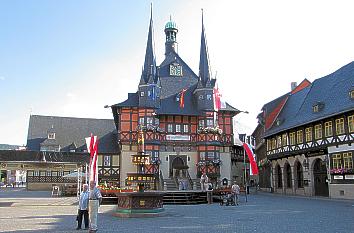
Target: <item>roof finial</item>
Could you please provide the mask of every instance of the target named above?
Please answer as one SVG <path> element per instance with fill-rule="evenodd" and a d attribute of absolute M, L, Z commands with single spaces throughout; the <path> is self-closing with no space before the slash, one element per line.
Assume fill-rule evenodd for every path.
<path fill-rule="evenodd" d="M 151 1 L 150 7 L 151 9 L 150 8 L 151 12 L 151 18 L 152 20 L 153 12 L 153 6 Z"/>

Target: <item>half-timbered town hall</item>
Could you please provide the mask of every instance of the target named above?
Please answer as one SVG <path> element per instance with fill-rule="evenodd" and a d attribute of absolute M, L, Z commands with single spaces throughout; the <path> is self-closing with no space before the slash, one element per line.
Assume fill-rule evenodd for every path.
<path fill-rule="evenodd" d="M 150 154 L 150 161 L 146 164 L 145 172 L 152 173 L 169 185 L 177 184 L 180 179 L 187 180 L 188 189 L 199 182 L 199 178 L 204 171 L 215 184 L 222 179 L 231 179 L 231 149 L 233 145 L 233 123 L 232 118 L 241 111 L 222 101 L 216 85 L 216 80 L 211 77 L 208 54 L 203 22 L 202 22 L 199 70 L 197 74 L 190 68 L 177 52 L 177 45 L 178 29 L 175 22 L 171 21 L 166 23 L 164 30 L 166 36 L 165 47 L 165 59 L 157 66 L 153 46 L 153 21 L 151 17 L 149 27 L 145 58 L 140 80 L 137 78 L 137 91 L 129 94 L 125 101 L 111 106 L 118 133 L 119 144 L 121 149 L 120 164 L 121 186 L 125 185 L 127 173 L 135 171 L 130 156 L 137 153 L 138 132 L 142 130 L 144 139 L 145 153 Z"/>

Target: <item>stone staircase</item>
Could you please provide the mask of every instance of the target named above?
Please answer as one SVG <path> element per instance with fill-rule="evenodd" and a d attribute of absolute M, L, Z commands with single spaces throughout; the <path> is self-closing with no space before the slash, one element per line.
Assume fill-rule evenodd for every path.
<path fill-rule="evenodd" d="M 203 204 L 207 203 L 207 194 L 206 192 L 186 191 L 173 191 L 165 193 L 165 194 L 163 198 L 163 203 L 167 205 L 171 204 L 174 205 L 179 205 L 177 204 L 184 205 L 188 205 Z"/>
<path fill-rule="evenodd" d="M 178 186 L 177 188 L 175 181 L 172 179 L 164 179 L 164 181 L 166 184 L 167 190 L 164 191 L 176 191 L 178 190 Z"/>

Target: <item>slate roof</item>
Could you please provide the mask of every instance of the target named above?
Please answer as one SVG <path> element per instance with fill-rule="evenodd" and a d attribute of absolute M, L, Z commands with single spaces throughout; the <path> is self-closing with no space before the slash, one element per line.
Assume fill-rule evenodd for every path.
<path fill-rule="evenodd" d="M 182 91 L 184 88 L 187 89 L 193 86 L 194 90 L 198 81 L 198 77 L 192 70 L 183 60 L 177 53 L 172 52 L 167 55 L 165 59 L 160 65 L 159 73 L 160 77 L 161 85 L 161 99 L 165 98 L 178 93 Z M 174 62 L 180 64 L 182 67 L 182 73 L 184 75 L 180 77 L 170 76 L 169 71 L 169 65 Z"/>
<path fill-rule="evenodd" d="M 109 119 L 99 119 L 81 118 L 63 117 L 51 116 L 31 115 L 30 117 L 27 141 L 27 150 L 40 151 L 40 144 L 51 140 L 47 138 L 47 133 L 49 130 L 55 132 L 55 143 L 52 145 L 60 145 L 62 151 L 70 151 L 74 144 L 77 147 L 76 152 L 82 152 L 86 150 L 85 138 L 90 136 L 91 133 L 98 136 L 99 141 L 99 145 L 98 149 L 99 153 L 118 153 L 117 134 L 113 120 Z"/>
<path fill-rule="evenodd" d="M 0 150 L 0 161 L 3 162 L 9 161 L 16 162 L 44 162 L 45 157 L 45 162 L 54 163 L 71 163 L 80 164 L 89 163 L 89 153 L 81 153 L 59 152 L 50 152 L 32 151 L 4 150 Z"/>
<path fill-rule="evenodd" d="M 164 115 L 200 115 L 203 113 L 198 110 L 197 101 L 194 100 L 193 93 L 195 89 L 202 89 L 206 88 L 210 93 L 215 86 L 216 80 L 210 78 L 210 71 L 208 54 L 203 21 L 202 18 L 202 28 L 200 54 L 199 77 L 193 71 L 174 50 L 166 51 L 166 55 L 164 60 L 158 68 L 158 74 L 157 83 L 160 87 L 160 107 L 156 110 L 157 114 Z M 152 33 L 152 16 L 151 14 L 149 29 L 143 72 L 139 85 L 144 84 L 149 84 L 147 77 L 149 75 L 147 72 L 149 67 L 155 68 L 155 57 L 153 52 Z M 138 93 L 128 93 L 128 99 L 120 103 L 111 106 L 112 108 L 114 117 L 116 118 L 115 112 L 117 107 L 139 107 L 139 97 Z M 170 64 L 179 64 L 182 68 L 182 76 L 170 76 Z M 182 90 L 186 90 L 185 95 L 185 103 L 184 108 L 179 108 L 179 103 L 176 98 Z M 240 111 L 230 105 L 227 105 L 226 108 L 220 110 L 235 112 L 239 112 Z M 204 110 L 213 110 L 213 104 L 212 100 L 208 106 L 203 106 Z"/>
<path fill-rule="evenodd" d="M 266 137 L 296 127 L 323 119 L 346 112 L 354 110 L 354 100 L 349 97 L 349 93 L 354 87 L 354 61 L 332 73 L 322 78 L 317 79 L 308 87 L 294 94 L 290 94 L 288 100 L 283 109 L 278 116 L 281 123 L 278 125 L 274 124 L 265 134 Z M 323 109 L 318 112 L 313 112 L 313 106 L 317 103 L 325 104 L 324 105 Z"/>

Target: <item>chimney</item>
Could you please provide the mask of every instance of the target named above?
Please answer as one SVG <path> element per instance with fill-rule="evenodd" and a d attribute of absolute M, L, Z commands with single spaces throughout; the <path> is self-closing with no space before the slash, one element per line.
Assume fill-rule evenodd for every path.
<path fill-rule="evenodd" d="M 297 82 L 291 82 L 291 91 L 293 91 L 297 86 Z"/>

